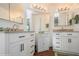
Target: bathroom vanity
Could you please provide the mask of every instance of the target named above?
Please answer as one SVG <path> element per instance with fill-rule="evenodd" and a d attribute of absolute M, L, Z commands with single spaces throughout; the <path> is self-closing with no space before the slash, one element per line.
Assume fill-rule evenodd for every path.
<path fill-rule="evenodd" d="M 79 32 L 78 31 L 66 32 L 63 31 L 59 32 L 53 32 L 52 39 L 53 52 L 54 50 L 56 55 L 57 55 L 57 52 L 70 54 L 77 55 L 79 55 Z"/>
<path fill-rule="evenodd" d="M 36 48 L 37 52 L 41 52 L 49 50 L 50 44 L 50 33 L 49 32 L 46 32 L 42 33 L 37 33 L 36 36 Z"/>
<path fill-rule="evenodd" d="M 35 36 L 34 32 L 0 32 L 0 57 L 1 55 L 6 56 L 32 56 L 34 54 L 35 50 Z"/>

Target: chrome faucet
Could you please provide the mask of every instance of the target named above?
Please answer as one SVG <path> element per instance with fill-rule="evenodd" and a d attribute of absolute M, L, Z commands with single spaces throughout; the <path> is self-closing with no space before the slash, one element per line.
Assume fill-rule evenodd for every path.
<path fill-rule="evenodd" d="M 19 28 L 18 27 L 18 25 L 14 24 L 13 27 L 13 32 L 14 30 L 17 31 L 15 29 Z"/>

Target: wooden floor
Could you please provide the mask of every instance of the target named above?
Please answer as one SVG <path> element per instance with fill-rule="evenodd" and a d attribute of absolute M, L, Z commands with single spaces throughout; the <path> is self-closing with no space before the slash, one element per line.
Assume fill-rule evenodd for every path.
<path fill-rule="evenodd" d="M 49 50 L 41 52 L 37 53 L 39 52 L 35 52 L 34 55 L 35 56 L 54 56 L 54 51 L 53 53 L 52 48 L 49 48 Z"/>

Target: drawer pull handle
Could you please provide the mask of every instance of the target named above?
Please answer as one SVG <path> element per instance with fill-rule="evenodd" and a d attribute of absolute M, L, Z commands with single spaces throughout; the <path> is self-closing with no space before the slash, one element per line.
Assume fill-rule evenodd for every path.
<path fill-rule="evenodd" d="M 30 41 L 33 42 L 33 40 Z"/>
<path fill-rule="evenodd" d="M 24 36 L 19 36 L 19 38 L 22 38 L 26 36 Z"/>
<path fill-rule="evenodd" d="M 71 39 L 68 39 L 68 43 L 71 43 L 72 42 Z"/>
<path fill-rule="evenodd" d="M 56 42 L 56 44 L 60 44 L 60 42 Z"/>
<path fill-rule="evenodd" d="M 58 35 L 60 34 L 55 34 Z"/>
<path fill-rule="evenodd" d="M 31 34 L 31 36 L 34 36 L 34 34 Z"/>
<path fill-rule="evenodd" d="M 57 38 L 55 39 L 59 39 L 61 38 Z"/>
<path fill-rule="evenodd" d="M 69 35 L 73 35 L 71 34 L 66 34 Z"/>

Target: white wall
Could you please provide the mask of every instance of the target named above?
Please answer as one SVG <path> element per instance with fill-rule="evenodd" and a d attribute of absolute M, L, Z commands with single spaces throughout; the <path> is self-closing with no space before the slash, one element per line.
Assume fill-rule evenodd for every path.
<path fill-rule="evenodd" d="M 0 4 L 0 18 L 3 18 L 8 20 L 9 18 L 9 8 L 8 4 Z"/>

